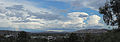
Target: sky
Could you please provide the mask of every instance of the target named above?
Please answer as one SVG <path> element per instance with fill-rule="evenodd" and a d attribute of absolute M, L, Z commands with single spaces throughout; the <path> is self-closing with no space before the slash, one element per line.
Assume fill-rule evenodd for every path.
<path fill-rule="evenodd" d="M 23 31 L 21 30 L 28 31 L 36 32 L 39 31 L 58 31 L 56 32 L 70 31 L 68 32 L 84 29 L 101 29 L 106 28 L 106 26 L 103 20 L 102 19 L 102 14 L 100 14 L 98 9 L 105 4 L 106 0 L 0 0 L 0 30 L 10 30 Z"/>

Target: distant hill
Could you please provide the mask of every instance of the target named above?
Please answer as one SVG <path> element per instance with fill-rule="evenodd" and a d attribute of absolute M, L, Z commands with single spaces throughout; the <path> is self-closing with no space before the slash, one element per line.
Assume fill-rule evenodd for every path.
<path fill-rule="evenodd" d="M 82 29 L 84 30 L 79 30 L 72 33 L 105 33 L 109 30 L 105 29 Z"/>
<path fill-rule="evenodd" d="M 14 31 L 4 30 L 0 30 L 0 35 L 9 35 L 10 34 L 15 35 L 19 32 L 18 31 Z"/>
<path fill-rule="evenodd" d="M 39 32 L 42 33 L 71 33 L 69 32 L 63 32 L 51 31 L 46 31 L 44 32 Z"/>
<path fill-rule="evenodd" d="M 71 32 L 61 32 L 53 31 L 49 31 L 39 32 L 42 33 L 105 33 L 109 30 L 105 29 L 82 29 L 84 30 L 79 30 Z"/>
<path fill-rule="evenodd" d="M 109 30 L 105 29 L 86 29 L 82 30 L 78 30 L 73 32 L 61 32 L 51 31 L 39 32 L 40 33 L 105 33 Z M 16 31 L 4 30 L 0 30 L 0 35 L 11 34 L 15 35 L 19 33 L 21 31 Z M 31 34 L 32 32 L 31 33 L 29 32 L 27 33 Z M 36 32 L 37 34 L 39 33 L 37 32 Z M 35 33 L 35 32 L 34 31 L 34 33 Z"/>
<path fill-rule="evenodd" d="M 16 35 L 20 32 L 22 31 L 16 31 L 4 30 L 0 30 L 0 35 Z M 26 32 L 29 34 L 30 34 L 30 32 Z"/>

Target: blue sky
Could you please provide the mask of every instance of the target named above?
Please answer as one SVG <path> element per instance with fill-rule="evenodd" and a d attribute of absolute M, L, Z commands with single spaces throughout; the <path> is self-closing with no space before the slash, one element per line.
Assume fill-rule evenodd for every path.
<path fill-rule="evenodd" d="M 60 31 L 58 32 L 66 31 L 70 31 L 68 32 L 82 29 L 101 29 L 106 28 L 106 27 L 102 19 L 102 15 L 100 14 L 98 8 L 99 10 L 99 7 L 104 5 L 105 1 L 106 0 L 100 0 L 102 1 L 96 0 L 90 0 L 92 1 L 86 0 L 0 0 L 1 1 L 0 3 L 0 7 L 3 7 L 1 8 L 0 9 L 0 21 L 1 25 L 0 23 L 1 31 L 2 29 L 5 30 L 2 28 L 8 28 L 8 30 L 13 30 L 15 29 L 17 31 L 22 31 L 20 30 L 28 31 L 35 30 L 40 31 L 38 30 L 43 31 Z"/>

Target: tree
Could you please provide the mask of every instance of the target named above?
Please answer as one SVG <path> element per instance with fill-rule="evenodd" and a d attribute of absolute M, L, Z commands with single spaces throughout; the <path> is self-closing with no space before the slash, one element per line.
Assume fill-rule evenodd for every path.
<path fill-rule="evenodd" d="M 120 0 L 109 0 L 111 1 L 107 1 L 104 6 L 99 8 L 99 11 L 102 15 L 103 13 L 103 18 L 104 22 L 108 25 L 114 26 L 118 26 L 118 30 L 120 30 Z"/>
<path fill-rule="evenodd" d="M 88 34 L 86 34 L 84 38 L 84 42 L 91 42 L 91 36 L 88 32 Z"/>
<path fill-rule="evenodd" d="M 77 42 L 78 38 L 77 34 L 75 33 L 71 33 L 68 39 L 69 41 L 70 42 Z"/>
<path fill-rule="evenodd" d="M 18 33 L 17 42 L 27 42 L 29 38 L 29 34 L 28 36 L 27 32 L 22 31 Z"/>

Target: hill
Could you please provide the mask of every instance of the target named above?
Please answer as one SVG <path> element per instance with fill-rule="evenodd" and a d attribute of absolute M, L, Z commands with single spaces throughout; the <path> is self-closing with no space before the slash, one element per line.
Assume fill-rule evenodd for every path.
<path fill-rule="evenodd" d="M 82 29 L 84 30 L 79 30 L 72 33 L 105 33 L 109 30 L 105 29 Z"/>

